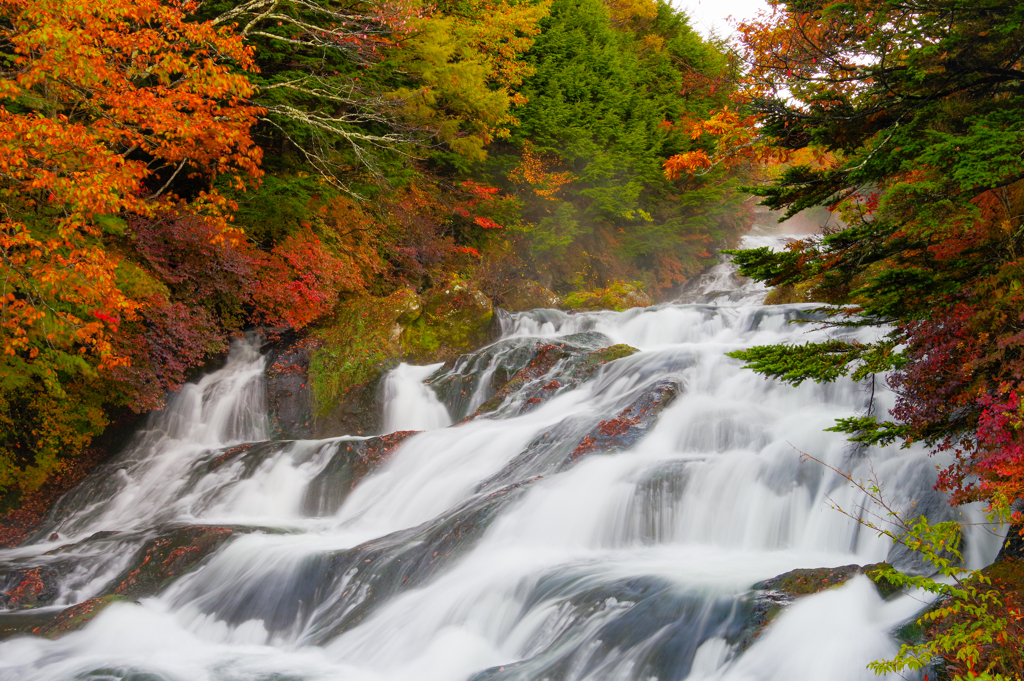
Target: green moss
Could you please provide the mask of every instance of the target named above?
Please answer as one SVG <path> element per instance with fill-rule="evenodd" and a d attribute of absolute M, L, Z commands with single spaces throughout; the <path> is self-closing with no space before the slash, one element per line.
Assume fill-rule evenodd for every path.
<path fill-rule="evenodd" d="M 314 414 L 319 417 L 325 415 L 349 388 L 369 382 L 396 365 L 403 353 L 401 342 L 402 323 L 414 322 L 420 317 L 422 302 L 418 295 L 408 289 L 402 289 L 383 299 L 364 296 L 351 299 L 340 304 L 331 320 L 314 330 L 313 334 L 320 346 L 311 354 L 310 377 L 314 401 Z"/>
<path fill-rule="evenodd" d="M 66 634 L 82 628 L 113 603 L 121 602 L 129 603 L 134 601 L 122 595 L 114 594 L 91 599 L 65 609 L 50 622 L 35 629 L 31 633 L 50 639 L 56 639 Z"/>
<path fill-rule="evenodd" d="M 616 344 L 592 353 L 587 361 L 602 364 L 630 356 L 639 351 L 635 348 L 625 344 Z"/>
<path fill-rule="evenodd" d="M 796 283 L 795 284 L 778 286 L 774 288 L 769 292 L 764 301 L 766 305 L 773 305 L 810 302 L 819 302 L 814 294 L 814 290 L 819 282 L 815 280 Z"/>
<path fill-rule="evenodd" d="M 446 360 L 485 344 L 491 340 L 493 313 L 492 303 L 483 293 L 467 285 L 457 283 L 435 291 L 426 297 L 421 315 L 405 327 L 401 334 L 401 342 L 404 355 L 414 361 L 423 362 Z"/>
<path fill-rule="evenodd" d="M 563 309 L 588 310 L 608 310 L 623 311 L 637 307 L 649 307 L 652 303 L 651 298 L 642 291 L 639 283 L 631 284 L 620 282 L 614 282 L 607 287 L 602 289 L 579 291 L 570 294 L 564 298 L 561 305 Z"/>

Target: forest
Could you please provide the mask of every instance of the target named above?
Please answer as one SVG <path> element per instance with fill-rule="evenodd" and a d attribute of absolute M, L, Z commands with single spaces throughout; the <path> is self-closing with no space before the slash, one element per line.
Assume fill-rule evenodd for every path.
<path fill-rule="evenodd" d="M 997 517 L 1021 526 L 1024 480 L 1024 4 L 1007 0 L 775 0 L 758 18 L 739 25 L 737 45 L 700 36 L 681 9 L 663 0 L 157 0 L 0 0 L 0 455 L 0 510 L 17 508 L 89 456 L 104 431 L 127 428 L 224 355 L 232 338 L 256 329 L 273 338 L 301 339 L 309 349 L 315 415 L 324 418 L 351 388 L 376 380 L 401 360 L 443 361 L 487 341 L 499 309 L 619 310 L 661 302 L 730 252 L 743 275 L 773 286 L 775 302 L 813 302 L 827 327 L 882 327 L 881 340 L 761 346 L 731 354 L 756 372 L 796 385 L 844 377 L 883 381 L 898 395 L 895 410 L 840 420 L 834 427 L 858 444 L 920 444 L 953 457 L 937 484 L 957 504 L 983 501 Z M 961 678 L 1020 678 L 1021 602 L 1003 596 L 980 616 L 949 615 L 949 646 L 975 645 Z M 759 203 L 789 216 L 824 207 L 830 216 L 823 233 L 790 243 L 785 250 L 735 250 Z"/>

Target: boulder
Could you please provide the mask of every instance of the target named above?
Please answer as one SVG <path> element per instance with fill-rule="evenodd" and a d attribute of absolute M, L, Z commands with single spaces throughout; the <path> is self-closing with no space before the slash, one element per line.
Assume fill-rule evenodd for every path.
<path fill-rule="evenodd" d="M 526 279 L 520 279 L 513 281 L 501 291 L 498 301 L 502 308 L 511 312 L 524 311 L 541 308 L 558 308 L 560 304 L 560 298 L 552 291 L 534 280 Z"/>
<path fill-rule="evenodd" d="M 400 336 L 404 357 L 413 363 L 423 364 L 448 360 L 495 340 L 499 334 L 491 300 L 480 290 L 467 284 L 454 283 L 425 293 L 422 312 L 404 326 Z"/>
<path fill-rule="evenodd" d="M 863 566 L 853 564 L 845 566 L 826 568 L 796 569 L 753 585 L 752 590 L 753 613 L 737 642 L 737 650 L 742 651 L 749 647 L 770 623 L 776 619 L 783 609 L 799 598 L 821 592 L 841 585 L 858 575 L 865 574 L 870 577 L 876 574 L 882 564 Z M 874 581 L 876 587 L 883 598 L 888 598 L 899 592 L 884 580 Z"/>
<path fill-rule="evenodd" d="M 614 282 L 605 288 L 574 292 L 563 299 L 561 305 L 562 309 L 569 310 L 595 311 L 608 310 L 623 311 L 638 307 L 650 307 L 653 303 L 651 297 L 643 291 L 638 284 L 631 284 L 623 282 Z"/>

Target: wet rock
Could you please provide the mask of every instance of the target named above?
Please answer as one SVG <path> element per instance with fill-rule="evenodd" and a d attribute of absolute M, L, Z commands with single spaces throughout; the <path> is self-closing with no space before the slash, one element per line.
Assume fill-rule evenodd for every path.
<path fill-rule="evenodd" d="M 738 651 L 745 650 L 784 609 L 798 598 L 818 593 L 841 585 L 858 575 L 876 576 L 882 563 L 864 566 L 853 564 L 844 566 L 829 568 L 796 569 L 753 585 L 752 599 L 753 613 L 746 627 L 736 642 Z M 888 598 L 900 591 L 882 579 L 874 582 L 882 598 Z"/>
<path fill-rule="evenodd" d="M 210 526 L 186 526 L 174 530 L 148 542 L 137 552 L 129 567 L 111 582 L 108 595 L 116 595 L 135 600 L 158 594 L 169 584 L 197 566 L 207 557 L 223 545 L 226 541 L 239 532 L 237 528 Z"/>
<path fill-rule="evenodd" d="M 55 617 L 44 625 L 32 630 L 32 634 L 52 639 L 56 639 L 68 633 L 82 628 L 109 606 L 115 603 L 129 603 L 134 601 L 123 595 L 113 594 L 87 600 L 63 610 Z"/>
<path fill-rule="evenodd" d="M 349 549 L 326 552 L 306 557 L 298 566 L 289 566 L 286 579 L 272 570 L 225 591 L 216 579 L 211 580 L 208 592 L 203 593 L 200 574 L 190 593 L 181 595 L 182 600 L 231 625 L 259 618 L 270 633 L 304 631 L 303 644 L 321 644 L 354 627 L 396 595 L 418 587 L 465 555 L 504 508 L 520 497 L 532 480 L 527 480 L 471 498 L 443 515 L 419 526 L 390 534 Z"/>
<path fill-rule="evenodd" d="M 675 399 L 679 391 L 678 385 L 670 381 L 658 381 L 640 391 L 633 403 L 619 412 L 615 418 L 598 422 L 593 417 L 576 417 L 565 419 L 551 429 L 540 434 L 529 443 L 523 452 L 515 457 L 498 472 L 480 484 L 476 490 L 503 485 L 523 476 L 541 476 L 566 470 L 586 456 L 623 450 L 632 446 L 650 431 L 663 409 Z"/>
<path fill-rule="evenodd" d="M 62 572 L 52 565 L 42 565 L 44 566 L 0 568 L 0 608 L 7 610 L 16 610 L 41 607 L 49 605 L 60 595 L 59 580 Z"/>
<path fill-rule="evenodd" d="M 563 464 L 564 469 L 582 457 L 596 452 L 605 453 L 620 451 L 630 448 L 649 432 L 661 411 L 674 401 L 679 391 L 677 383 L 669 381 L 661 381 L 643 392 L 638 400 L 618 414 L 614 419 L 603 421 L 582 439 L 570 455 L 570 460 Z"/>
<path fill-rule="evenodd" d="M 655 577 L 635 577 L 593 586 L 593 577 L 561 573 L 546 576 L 532 589 L 523 612 L 545 610 L 552 613 L 550 628 L 558 632 L 553 642 L 527 659 L 485 670 L 471 677 L 471 681 L 521 681 L 595 678 L 684 679 L 690 674 L 698 648 L 710 638 L 732 639 L 740 633 L 746 613 L 733 598 L 708 598 L 702 594 L 683 592 L 666 580 Z"/>
<path fill-rule="evenodd" d="M 312 392 L 309 375 L 310 360 L 313 352 L 323 344 L 320 339 L 307 337 L 282 341 L 269 350 L 267 360 L 267 394 L 269 413 L 275 436 L 279 439 L 305 439 L 311 437 L 314 417 Z"/>
<path fill-rule="evenodd" d="M 119 595 L 109 595 L 87 600 L 62 610 L 52 610 L 41 612 L 29 611 L 14 613 L 0 613 L 0 641 L 18 635 L 38 636 L 55 640 L 68 633 L 81 629 L 111 604 L 119 602 L 133 602 L 129 599 Z"/>
<path fill-rule="evenodd" d="M 539 350 L 544 344 L 531 339 L 517 339 L 513 338 L 500 341 L 483 349 L 449 360 L 427 381 L 454 421 L 462 420 L 467 414 L 472 400 L 478 389 L 482 388 L 493 394 L 502 388 L 514 374 L 534 360 Z M 487 386 L 481 386 L 481 381 L 486 381 Z"/>
<path fill-rule="evenodd" d="M 335 557 L 327 574 L 343 576 L 332 587 L 334 598 L 323 607 L 311 631 L 309 643 L 319 644 L 329 640 L 359 624 L 377 608 L 396 595 L 421 586 L 467 554 L 490 525 L 508 505 L 521 498 L 531 484 L 540 478 L 531 478 L 473 497 L 440 518 L 418 527 L 369 542 Z"/>
<path fill-rule="evenodd" d="M 569 339 L 551 344 L 538 344 L 533 360 L 502 384 L 498 391 L 481 405 L 472 416 L 474 417 L 497 410 L 510 396 L 516 396 L 519 407 L 516 413 L 520 414 L 531 410 L 558 394 L 574 388 L 591 377 L 599 367 L 609 362 L 629 356 L 638 351 L 634 348 L 623 344 L 615 345 L 596 350 L 580 347 Z M 554 371 L 560 362 L 563 366 Z"/>
<path fill-rule="evenodd" d="M 388 370 L 397 366 L 397 360 L 383 365 L 378 374 L 368 381 L 344 389 L 329 409 L 314 419 L 309 435 L 313 439 L 322 439 L 347 435 L 368 435 L 380 433 L 383 427 L 383 380 Z"/>
<path fill-rule="evenodd" d="M 376 470 L 391 457 L 398 446 L 417 431 L 399 431 L 393 433 L 364 440 L 344 441 L 336 444 L 337 449 L 326 466 L 308 485 L 303 502 L 303 511 L 306 515 L 315 517 L 332 515 L 338 511 L 350 492 L 363 478 Z"/>

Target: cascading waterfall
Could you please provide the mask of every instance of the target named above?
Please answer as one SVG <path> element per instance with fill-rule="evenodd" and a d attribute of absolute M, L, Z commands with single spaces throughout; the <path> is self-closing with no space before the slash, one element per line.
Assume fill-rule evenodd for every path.
<path fill-rule="evenodd" d="M 864 665 L 899 648 L 890 632 L 922 607 L 910 595 L 883 601 L 865 576 L 793 604 L 751 645 L 742 643 L 757 599 L 751 585 L 798 567 L 829 567 L 889 560 L 913 568 L 909 557 L 829 506 L 856 509 L 864 495 L 803 453 L 866 478 L 869 464 L 896 502 L 937 519 L 958 516 L 932 488 L 936 462 L 919 450 L 855 449 L 839 434 L 823 432 L 836 418 L 890 407 L 892 394 L 848 381 L 791 388 L 744 370 L 724 353 L 750 345 L 809 340 L 834 332 L 789 322 L 809 313 L 811 305 L 759 306 L 764 289 L 736 279 L 725 262 L 692 288 L 684 302 L 628 311 L 567 314 L 547 309 L 504 316 L 502 340 L 447 366 L 399 367 L 386 378 L 385 431 L 423 430 L 403 439 L 342 437 L 319 441 L 268 441 L 263 364 L 256 338 L 236 342 L 226 366 L 182 390 L 123 453 L 60 502 L 46 527 L 24 546 L 0 552 L 0 571 L 49 570 L 60 586 L 31 617 L 108 593 L 148 545 L 172 534 L 216 527 L 233 533 L 195 568 L 136 602 L 114 602 L 83 628 L 55 640 L 19 635 L 0 643 L 0 680 L 269 681 L 273 680 L 432 681 L 864 680 L 874 678 Z M 978 566 L 994 558 L 1000 537 L 976 528 L 967 535 L 968 560 Z M 617 343 L 640 351 L 593 367 L 579 361 Z M 29 615 L 11 606 L 0 624 Z M 747 245 L 778 242 L 778 237 L 752 236 Z"/>

